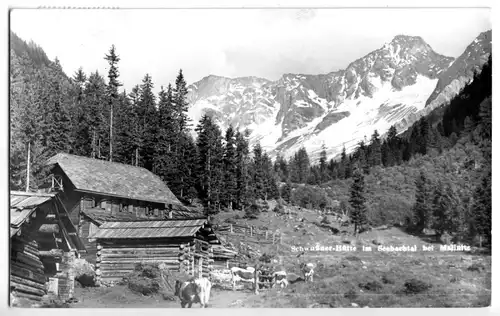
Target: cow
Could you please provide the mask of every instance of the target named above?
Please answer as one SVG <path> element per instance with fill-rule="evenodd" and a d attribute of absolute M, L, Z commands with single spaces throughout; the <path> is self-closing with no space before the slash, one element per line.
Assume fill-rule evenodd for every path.
<path fill-rule="evenodd" d="M 286 288 L 288 286 L 287 275 L 286 271 L 277 271 L 273 273 L 273 283 L 272 287 L 275 287 L 273 286 L 278 285 L 282 288 Z"/>
<path fill-rule="evenodd" d="M 300 265 L 300 269 L 304 275 L 304 278 L 307 283 L 308 279 L 309 281 L 313 282 L 314 268 L 314 264 L 312 263 L 306 263 L 308 264 L 301 263 Z"/>
<path fill-rule="evenodd" d="M 255 268 L 251 267 L 246 267 L 248 268 L 244 269 L 237 267 L 232 267 L 231 270 L 232 282 L 233 290 L 235 290 L 236 284 L 238 281 L 254 283 L 255 281 Z"/>
<path fill-rule="evenodd" d="M 195 280 L 195 284 L 196 284 L 200 291 L 198 295 L 200 303 L 202 308 L 206 308 L 208 304 L 210 296 L 210 293 L 212 285 L 209 279 L 203 277 Z"/>
<path fill-rule="evenodd" d="M 200 278 L 196 279 L 192 278 L 190 280 L 183 282 L 176 280 L 175 287 L 175 296 L 179 296 L 181 303 L 181 307 L 184 308 L 187 306 L 191 309 L 193 303 L 200 303 L 202 308 L 206 308 L 209 300 L 211 286 L 211 282 L 206 278 Z"/>

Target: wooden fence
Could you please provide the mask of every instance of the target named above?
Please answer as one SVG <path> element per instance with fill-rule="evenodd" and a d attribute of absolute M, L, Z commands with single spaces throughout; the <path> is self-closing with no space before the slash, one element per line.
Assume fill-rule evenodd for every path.
<path fill-rule="evenodd" d="M 277 232 L 273 232 L 268 230 L 261 230 L 254 228 L 256 227 L 242 225 L 230 224 L 225 225 L 219 225 L 216 229 L 216 233 L 224 235 L 228 235 L 244 237 L 246 242 L 249 242 L 261 244 L 282 244 L 282 237 L 281 233 Z"/>

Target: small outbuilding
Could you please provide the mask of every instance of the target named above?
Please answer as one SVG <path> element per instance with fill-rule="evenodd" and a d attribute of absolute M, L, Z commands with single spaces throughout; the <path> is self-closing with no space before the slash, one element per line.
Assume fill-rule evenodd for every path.
<path fill-rule="evenodd" d="M 11 294 L 15 297 L 23 298 L 35 302 L 40 301 L 47 292 L 47 280 L 62 271 L 60 265 L 67 254 L 79 254 L 85 252 L 85 248 L 77 233 L 76 229 L 69 220 L 67 214 L 57 198 L 57 193 L 43 193 L 10 191 L 10 284 Z"/>
<path fill-rule="evenodd" d="M 96 266 L 97 284 L 106 283 L 120 280 L 134 270 L 136 263 L 161 263 L 170 270 L 184 272 L 191 275 L 208 277 L 212 268 L 213 258 L 212 246 L 220 243 L 207 219 L 202 217 L 197 219 L 179 220 L 172 219 L 162 220 L 125 221 L 105 222 L 96 229 L 89 237 L 96 240 L 97 247 L 96 260 Z"/>

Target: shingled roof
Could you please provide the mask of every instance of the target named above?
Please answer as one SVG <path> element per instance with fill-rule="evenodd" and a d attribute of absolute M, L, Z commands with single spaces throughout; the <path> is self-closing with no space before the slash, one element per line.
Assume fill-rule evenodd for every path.
<path fill-rule="evenodd" d="M 89 235 L 89 238 L 104 239 L 121 239 L 144 238 L 164 238 L 185 237 L 194 236 L 198 230 L 208 223 L 207 219 L 192 219 L 188 220 L 166 220 L 148 221 L 110 222 L 106 222 L 99 227 L 93 235 Z"/>
<path fill-rule="evenodd" d="M 22 225 L 31 214 L 35 212 L 36 208 L 45 203 L 52 200 L 55 196 L 55 194 L 44 194 L 28 192 L 12 191 L 10 193 L 10 236 L 12 237 L 19 230 Z"/>
<path fill-rule="evenodd" d="M 124 164 L 68 154 L 64 153 L 60 153 L 50 158 L 46 164 L 51 165 L 58 164 L 77 190 L 90 192 L 92 193 L 150 202 L 183 205 L 170 190 L 166 184 L 156 175 L 144 168 Z"/>

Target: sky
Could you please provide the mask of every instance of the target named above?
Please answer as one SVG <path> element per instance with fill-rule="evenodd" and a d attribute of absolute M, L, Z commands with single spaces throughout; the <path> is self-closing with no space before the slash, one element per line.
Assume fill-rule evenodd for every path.
<path fill-rule="evenodd" d="M 146 72 L 152 76 L 156 91 L 170 83 L 174 84 L 178 72 L 181 68 L 189 85 L 211 74 L 228 77 L 255 76 L 277 81 L 284 73 L 319 74 L 346 68 L 349 63 L 381 47 L 398 34 L 421 36 L 437 53 L 457 58 L 479 33 L 491 29 L 490 9 L 444 9 L 430 8 L 425 9 L 154 9 L 72 10 L 15 9 L 11 11 L 10 22 L 11 30 L 26 41 L 32 40 L 43 48 L 50 59 L 58 58 L 66 74 L 71 76 L 80 66 L 88 74 L 97 70 L 106 76 L 108 68 L 104 56 L 113 44 L 120 59 L 119 65 L 120 80 L 127 91 L 141 82 Z"/>

